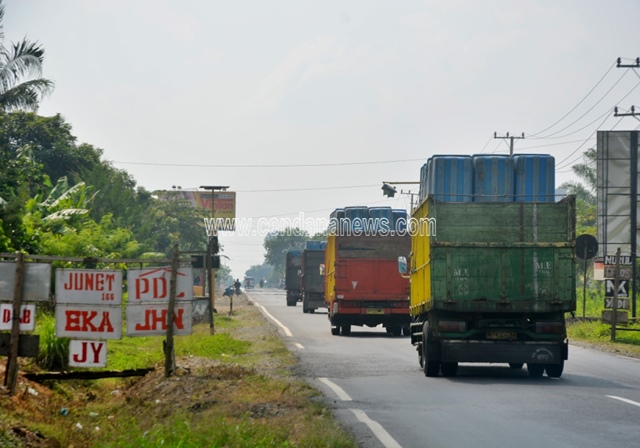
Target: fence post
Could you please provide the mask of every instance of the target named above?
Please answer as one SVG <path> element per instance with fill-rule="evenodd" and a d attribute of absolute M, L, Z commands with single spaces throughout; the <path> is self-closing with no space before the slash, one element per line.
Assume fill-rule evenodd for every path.
<path fill-rule="evenodd" d="M 177 273 L 179 266 L 179 256 L 178 245 L 176 244 L 173 249 L 173 254 L 171 268 L 170 289 L 170 293 L 167 317 L 167 321 L 166 340 L 164 344 L 165 358 L 165 377 L 169 377 L 173 375 L 176 369 L 173 333 L 175 311 L 176 293 Z"/>
<path fill-rule="evenodd" d="M 24 263 L 24 254 L 18 252 L 16 262 L 16 273 L 13 298 L 12 325 L 10 341 L 10 348 L 5 375 L 5 386 L 8 388 L 10 397 L 15 395 L 16 389 L 18 369 L 18 355 L 19 351 L 20 323 L 21 309 L 23 293 Z"/>

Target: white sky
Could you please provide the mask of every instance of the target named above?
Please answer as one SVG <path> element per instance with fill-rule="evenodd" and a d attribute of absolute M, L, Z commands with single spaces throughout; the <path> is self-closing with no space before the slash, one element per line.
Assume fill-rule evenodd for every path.
<path fill-rule="evenodd" d="M 612 67 L 619 56 L 629 65 L 640 55 L 640 2 L 616 0 L 533 1 L 525 0 L 340 1 L 70 0 L 5 0 L 5 46 L 24 37 L 38 41 L 46 48 L 45 77 L 56 82 L 55 92 L 41 104 L 40 115 L 63 114 L 79 140 L 103 149 L 106 159 L 130 173 L 145 189 L 196 188 L 202 185 L 227 185 L 237 193 L 238 218 L 284 217 L 327 218 L 333 208 L 355 205 L 409 207 L 409 196 L 382 197 L 382 181 L 418 181 L 420 167 L 432 154 L 508 153 L 506 141 L 492 139 L 493 132 L 552 138 L 516 140 L 516 152 L 547 153 L 556 156 L 557 184 L 573 178 L 568 166 L 595 142 L 595 130 L 634 129 L 640 124 L 635 118 L 616 118 L 606 112 L 617 105 L 624 111 L 640 101 L 640 72 Z M 225 233 L 220 236 L 234 276 L 241 277 L 249 266 L 263 262 L 262 236 L 241 236 Z M 408 160 L 412 161 L 326 167 L 322 164 Z M 268 167 L 285 164 L 312 165 L 294 168 Z M 312 190 L 306 189 L 347 186 L 359 188 Z M 417 186 L 403 185 L 397 189 L 417 191 Z M 611 67 L 595 91 L 588 93 Z M 258 165 L 244 168 L 220 165 Z"/>

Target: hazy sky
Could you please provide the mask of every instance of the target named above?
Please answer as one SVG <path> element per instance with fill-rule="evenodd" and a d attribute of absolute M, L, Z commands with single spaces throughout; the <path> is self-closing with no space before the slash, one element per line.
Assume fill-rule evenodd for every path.
<path fill-rule="evenodd" d="M 629 65 L 640 55 L 640 2 L 633 0 L 518 1 L 448 0 L 340 1 L 70 0 L 5 0 L 5 45 L 26 36 L 46 47 L 45 76 L 56 83 L 55 93 L 41 103 L 40 115 L 63 114 L 79 140 L 103 149 L 105 158 L 130 173 L 145 189 L 196 188 L 202 185 L 227 185 L 237 193 L 237 217 L 258 219 L 262 218 L 327 218 L 333 208 L 354 205 L 409 207 L 410 195 L 398 194 L 393 200 L 382 196 L 381 181 L 418 181 L 420 166 L 433 154 L 508 153 L 506 141 L 492 139 L 494 131 L 529 136 L 515 143 L 516 152 L 547 153 L 556 156 L 557 184 L 573 178 L 569 168 L 588 147 L 595 145 L 595 130 L 634 129 L 640 124 L 635 118 L 616 118 L 609 112 L 616 105 L 625 111 L 640 100 L 640 70 L 615 68 L 616 57 Z M 244 236 L 225 233 L 220 236 L 234 276 L 241 277 L 249 266 L 263 262 L 262 235 Z M 403 185 L 397 189 L 417 191 L 417 186 Z"/>

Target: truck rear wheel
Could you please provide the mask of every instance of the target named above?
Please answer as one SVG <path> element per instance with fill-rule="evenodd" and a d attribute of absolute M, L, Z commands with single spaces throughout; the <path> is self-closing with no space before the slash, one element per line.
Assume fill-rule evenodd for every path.
<path fill-rule="evenodd" d="M 530 377 L 537 378 L 542 377 L 543 374 L 545 369 L 545 365 L 541 364 L 535 364 L 529 363 L 528 362 L 527 367 Z"/>
<path fill-rule="evenodd" d="M 430 377 L 434 377 L 438 376 L 440 369 L 440 362 L 429 358 L 429 353 L 428 346 L 431 342 L 432 336 L 431 331 L 429 325 L 426 320 L 423 326 L 423 336 L 422 348 L 423 352 L 422 356 L 423 360 L 423 368 L 425 376 Z"/>
<path fill-rule="evenodd" d="M 562 361 L 558 364 L 549 364 L 545 366 L 545 369 L 548 377 L 554 378 L 558 378 L 562 376 L 564 364 L 564 360 L 560 360 Z"/>
<path fill-rule="evenodd" d="M 345 336 L 349 336 L 351 332 L 351 325 L 343 325 L 341 329 L 342 331 L 342 335 Z"/>
<path fill-rule="evenodd" d="M 339 335 L 340 331 L 340 327 L 331 327 L 331 334 L 335 336 Z"/>

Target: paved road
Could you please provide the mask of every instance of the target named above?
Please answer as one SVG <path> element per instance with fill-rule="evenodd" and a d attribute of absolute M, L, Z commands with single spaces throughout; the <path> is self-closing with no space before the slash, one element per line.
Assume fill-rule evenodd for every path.
<path fill-rule="evenodd" d="M 595 447 L 640 447 L 640 361 L 572 346 L 562 379 L 530 378 L 526 370 L 511 370 L 507 365 L 461 364 L 455 378 L 426 378 L 418 365 L 417 355 L 408 338 L 388 336 L 382 328 L 352 327 L 351 337 L 332 336 L 325 308 L 313 314 L 303 314 L 301 305 L 287 308 L 284 292 L 274 289 L 255 290 L 248 293 L 267 317 L 273 322 L 290 349 L 299 356 L 303 375 L 327 396 L 336 416 L 353 432 L 362 447 L 371 448 L 419 448 L 510 447 L 526 448 Z"/>

